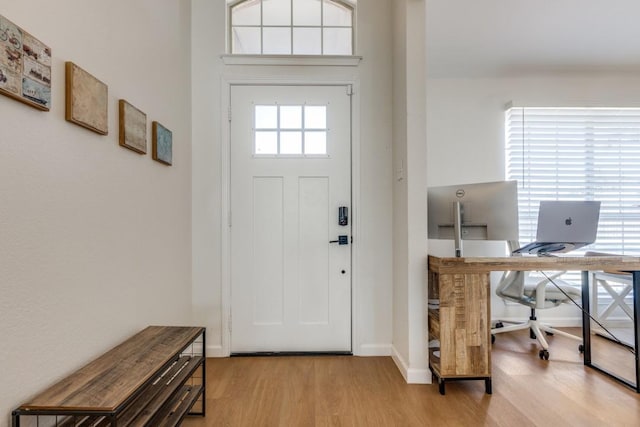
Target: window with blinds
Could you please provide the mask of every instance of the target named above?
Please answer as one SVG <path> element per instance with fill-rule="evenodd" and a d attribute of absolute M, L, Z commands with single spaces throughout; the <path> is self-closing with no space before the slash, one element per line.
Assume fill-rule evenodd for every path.
<path fill-rule="evenodd" d="M 506 178 L 518 180 L 520 242 L 527 243 L 535 239 L 539 201 L 545 200 L 601 200 L 600 218 L 596 243 L 583 249 L 629 255 L 640 255 L 640 108 L 531 108 L 513 107 L 506 112 Z"/>

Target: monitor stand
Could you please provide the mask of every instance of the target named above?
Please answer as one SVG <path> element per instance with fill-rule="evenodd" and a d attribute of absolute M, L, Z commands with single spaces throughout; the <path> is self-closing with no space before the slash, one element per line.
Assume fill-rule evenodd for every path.
<path fill-rule="evenodd" d="M 462 257 L 462 211 L 461 202 L 457 201 L 453 202 L 454 224 L 454 239 L 455 257 Z"/>

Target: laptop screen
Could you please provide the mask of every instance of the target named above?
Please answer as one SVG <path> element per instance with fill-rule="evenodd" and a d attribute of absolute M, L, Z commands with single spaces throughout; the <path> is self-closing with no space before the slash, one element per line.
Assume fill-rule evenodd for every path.
<path fill-rule="evenodd" d="M 539 208 L 536 241 L 515 250 L 511 253 L 525 253 L 543 255 L 554 252 L 567 252 L 595 242 L 598 228 L 600 205 L 600 201 L 541 201 Z"/>
<path fill-rule="evenodd" d="M 579 244 L 583 246 L 587 244 L 593 243 L 596 239 L 599 217 L 600 205 L 600 201 L 541 201 L 539 209 L 536 241 L 541 242 L 553 242 Z"/>

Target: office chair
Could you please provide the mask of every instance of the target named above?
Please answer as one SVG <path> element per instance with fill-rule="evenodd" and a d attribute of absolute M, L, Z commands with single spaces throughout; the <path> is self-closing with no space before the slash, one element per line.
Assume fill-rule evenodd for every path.
<path fill-rule="evenodd" d="M 495 334 L 504 333 L 518 330 L 529 329 L 531 339 L 537 339 L 542 348 L 539 352 L 539 358 L 549 360 L 549 346 L 542 332 L 551 335 L 556 334 L 582 342 L 582 338 L 554 328 L 537 320 L 536 315 L 536 309 L 545 309 L 555 307 L 561 304 L 571 302 L 568 297 L 578 302 L 582 296 L 580 290 L 566 281 L 556 278 L 565 272 L 560 272 L 543 279 L 528 276 L 528 272 L 518 271 L 509 271 L 504 273 L 496 290 L 496 294 L 503 299 L 515 302 L 530 307 L 531 313 L 527 322 L 504 326 L 502 321 L 498 321 L 491 330 L 492 338 L 492 344 L 495 340 Z M 509 251 L 519 246 L 514 242 L 509 242 Z M 566 293 L 561 292 L 551 281 L 551 280 Z M 584 348 L 580 343 L 579 352 L 583 352 Z M 513 323 L 505 321 L 503 323 Z"/>

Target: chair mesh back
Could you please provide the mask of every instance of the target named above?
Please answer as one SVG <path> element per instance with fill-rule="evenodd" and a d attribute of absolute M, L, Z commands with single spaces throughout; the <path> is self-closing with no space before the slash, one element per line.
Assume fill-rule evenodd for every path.
<path fill-rule="evenodd" d="M 518 301 L 522 299 L 524 294 L 525 278 L 524 272 L 520 271 L 508 271 L 503 276 L 496 290 L 496 294 L 501 297 Z"/>

